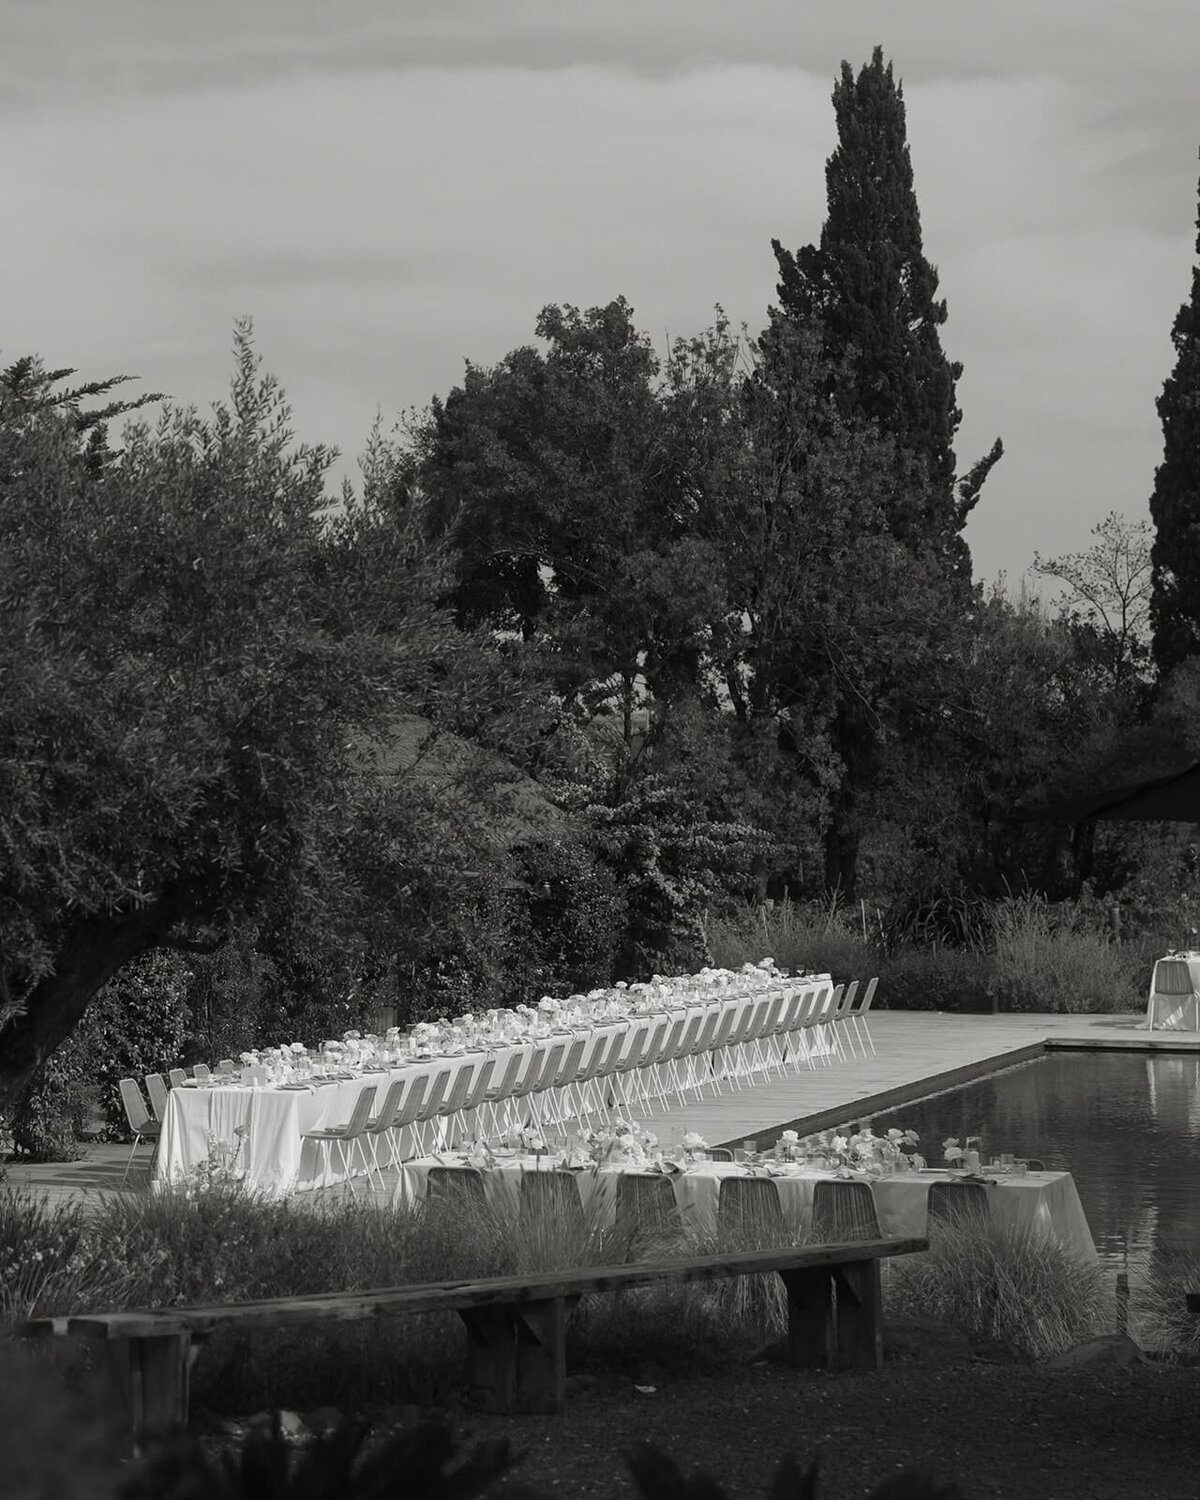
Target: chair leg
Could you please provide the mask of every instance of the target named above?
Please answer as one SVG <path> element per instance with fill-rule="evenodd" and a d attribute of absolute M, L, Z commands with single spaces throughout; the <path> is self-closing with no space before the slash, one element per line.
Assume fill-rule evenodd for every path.
<path fill-rule="evenodd" d="M 136 1131 L 135 1136 L 123 1176 L 121 1180 L 121 1186 L 123 1187 L 127 1178 L 133 1162 L 135 1152 L 142 1138 Z"/>

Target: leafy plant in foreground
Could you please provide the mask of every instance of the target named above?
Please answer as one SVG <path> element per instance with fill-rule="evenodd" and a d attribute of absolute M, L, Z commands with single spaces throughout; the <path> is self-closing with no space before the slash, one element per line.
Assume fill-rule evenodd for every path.
<path fill-rule="evenodd" d="M 727 1493 L 717 1481 L 704 1474 L 685 1476 L 673 1459 L 652 1445 L 643 1444 L 626 1456 L 639 1494 L 646 1500 L 727 1500 Z M 767 1486 L 767 1500 L 819 1500 L 818 1478 L 819 1458 L 802 1470 L 794 1453 L 788 1452 L 781 1460 Z M 963 1492 L 955 1485 L 941 1487 L 919 1472 L 905 1471 L 884 1481 L 871 1492 L 867 1500 L 963 1500 Z"/>

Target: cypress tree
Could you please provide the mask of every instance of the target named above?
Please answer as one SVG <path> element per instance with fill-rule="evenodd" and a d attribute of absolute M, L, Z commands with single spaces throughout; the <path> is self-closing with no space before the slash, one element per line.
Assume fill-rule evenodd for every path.
<path fill-rule="evenodd" d="M 956 403 L 956 383 L 963 366 L 946 358 L 938 331 L 947 318 L 946 301 L 938 299 L 937 269 L 925 258 L 908 144 L 902 88 L 878 46 L 856 79 L 845 60 L 832 94 L 840 142 L 826 163 L 827 215 L 818 246 L 806 245 L 793 254 L 772 240 L 780 275 L 778 293 L 782 315 L 822 324 L 826 351 L 832 362 L 849 361 L 848 377 L 840 380 L 835 395 L 845 414 L 877 421 L 881 430 L 923 461 L 930 483 L 922 492 L 899 495 L 889 522 L 896 537 L 910 546 L 933 545 L 951 573 L 970 579 L 971 563 L 962 530 L 988 471 L 1001 454 L 999 441 L 956 488 L 953 442 L 962 415 Z"/>
<path fill-rule="evenodd" d="M 1189 656 L 1200 654 L 1200 217 L 1198 213 L 1195 251 L 1198 264 L 1193 268 L 1190 298 L 1179 309 L 1170 334 L 1177 358 L 1156 402 L 1164 438 L 1163 458 L 1157 470 L 1150 508 L 1156 531 L 1151 554 L 1152 566 L 1151 615 L 1154 657 L 1160 673 L 1165 674 Z"/>

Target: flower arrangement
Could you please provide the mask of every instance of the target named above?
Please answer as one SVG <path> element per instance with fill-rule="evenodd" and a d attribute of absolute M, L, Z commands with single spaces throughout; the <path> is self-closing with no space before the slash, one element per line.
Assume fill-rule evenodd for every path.
<path fill-rule="evenodd" d="M 617 1118 L 610 1127 L 597 1132 L 588 1132 L 584 1138 L 592 1159 L 598 1163 L 643 1165 L 658 1143 L 656 1135 L 635 1123 Z"/>
<path fill-rule="evenodd" d="M 860 1131 L 849 1135 L 827 1131 L 803 1140 L 785 1141 L 785 1137 L 795 1136 L 795 1132 L 785 1132 L 780 1141 L 786 1150 L 783 1159 L 797 1160 L 805 1159 L 815 1166 L 831 1167 L 840 1172 L 864 1172 L 874 1177 L 899 1170 L 908 1170 L 924 1165 L 924 1159 L 915 1152 L 920 1139 L 915 1131 L 891 1128 L 882 1136 L 877 1136 L 869 1125 Z M 777 1145 L 776 1156 L 782 1155 Z"/>
<path fill-rule="evenodd" d="M 236 1125 L 233 1130 L 234 1142 L 219 1139 L 213 1132 L 208 1135 L 208 1154 L 191 1169 L 183 1185 L 185 1195 L 191 1197 L 216 1189 L 243 1189 L 246 1170 L 239 1163 L 248 1127 L 244 1125 Z"/>
<path fill-rule="evenodd" d="M 695 1159 L 697 1155 L 708 1150 L 710 1145 L 698 1132 L 686 1132 L 682 1139 L 682 1145 L 686 1159 Z"/>
<path fill-rule="evenodd" d="M 549 996 L 543 996 L 538 1002 L 538 1011 L 548 1017 L 552 1017 L 558 1014 L 562 1008 L 561 1003 L 553 997 Z"/>
<path fill-rule="evenodd" d="M 776 1144 L 774 1151 L 775 1159 L 783 1161 L 803 1161 L 808 1159 L 809 1149 L 801 1140 L 797 1131 L 788 1129 L 782 1132 Z"/>
<path fill-rule="evenodd" d="M 506 1144 L 513 1149 L 523 1150 L 541 1154 L 548 1150 L 547 1142 L 539 1129 L 531 1123 L 526 1123 L 510 1131 L 506 1137 Z"/>

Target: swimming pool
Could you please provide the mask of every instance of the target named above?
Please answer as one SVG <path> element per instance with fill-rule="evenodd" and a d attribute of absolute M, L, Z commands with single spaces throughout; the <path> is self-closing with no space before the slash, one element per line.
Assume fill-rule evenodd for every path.
<path fill-rule="evenodd" d="M 943 1139 L 982 1133 L 985 1159 L 1004 1151 L 1039 1158 L 1050 1168 L 1072 1172 L 1103 1264 L 1112 1271 L 1128 1268 L 1134 1276 L 1154 1260 L 1183 1252 L 1200 1255 L 1200 1055 L 1114 1051 L 1055 1051 L 945 1092 L 877 1115 L 846 1114 L 848 1124 L 868 1117 L 877 1133 L 895 1124 L 916 1130 L 929 1162 L 941 1161 Z"/>

